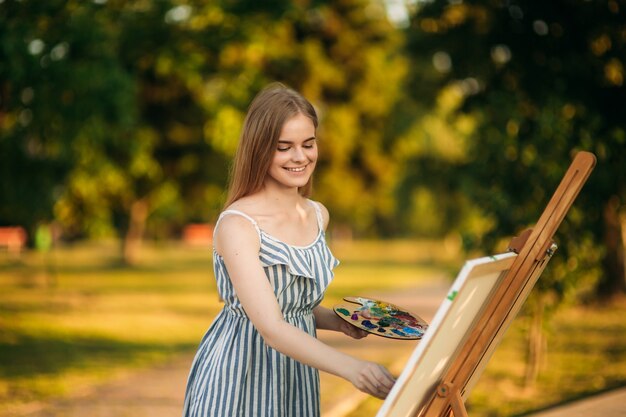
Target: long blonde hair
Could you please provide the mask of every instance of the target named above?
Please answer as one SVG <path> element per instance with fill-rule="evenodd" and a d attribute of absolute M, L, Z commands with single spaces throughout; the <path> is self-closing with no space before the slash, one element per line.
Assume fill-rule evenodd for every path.
<path fill-rule="evenodd" d="M 302 114 L 310 118 L 317 130 L 318 118 L 313 105 L 296 91 L 279 83 L 272 83 L 257 94 L 251 103 L 244 121 L 243 127 L 233 164 L 231 169 L 228 195 L 225 205 L 227 207 L 239 199 L 259 191 L 262 187 L 278 145 L 279 136 L 286 121 L 298 114 Z M 313 179 L 309 179 L 306 185 L 298 189 L 298 193 L 306 197 L 310 196 Z"/>

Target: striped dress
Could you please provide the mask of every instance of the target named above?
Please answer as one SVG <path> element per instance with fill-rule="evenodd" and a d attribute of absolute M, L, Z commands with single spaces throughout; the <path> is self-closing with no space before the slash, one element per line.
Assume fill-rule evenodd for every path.
<path fill-rule="evenodd" d="M 183 413 L 183 417 L 306 417 L 319 416 L 319 376 L 317 370 L 298 362 L 267 346 L 245 313 L 235 293 L 222 258 L 214 251 L 214 270 L 219 293 L 225 304 L 202 340 L 193 362 L 188 380 Z M 312 335 L 316 336 L 316 327 L 312 309 L 321 302 L 325 290 L 333 277 L 333 270 L 339 263 L 330 251 L 325 241 L 321 212 L 318 203 L 308 200 L 315 207 L 319 231 L 315 241 L 306 246 L 289 245 L 264 232 L 251 217 L 242 212 L 231 210 L 223 211 L 215 227 L 225 215 L 239 215 L 248 219 L 257 230 L 260 240 L 259 258 L 268 280 L 271 284 L 286 321 Z"/>

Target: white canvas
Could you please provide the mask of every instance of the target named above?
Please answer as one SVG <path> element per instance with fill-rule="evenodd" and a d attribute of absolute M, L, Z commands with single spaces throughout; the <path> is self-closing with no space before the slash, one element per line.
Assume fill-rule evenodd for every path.
<path fill-rule="evenodd" d="M 512 252 L 467 261 L 449 290 L 448 295 L 440 306 L 422 340 L 416 347 L 405 366 L 394 387 L 378 412 L 376 417 L 397 417 L 420 416 L 423 409 L 435 393 L 438 385 L 443 382 L 441 379 L 455 359 L 459 349 L 472 330 L 480 314 L 489 303 L 491 296 L 511 267 L 517 255 Z"/>

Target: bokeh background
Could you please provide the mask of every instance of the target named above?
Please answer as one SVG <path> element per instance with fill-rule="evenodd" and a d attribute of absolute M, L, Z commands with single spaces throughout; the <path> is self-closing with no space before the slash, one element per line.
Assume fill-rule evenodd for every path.
<path fill-rule="evenodd" d="M 328 302 L 359 292 L 408 290 L 443 275 L 448 283 L 467 257 L 503 251 L 511 237 L 533 226 L 577 151 L 594 152 L 599 163 L 555 237 L 559 248 L 502 347 L 502 359 L 496 355 L 474 397 L 472 415 L 513 415 L 626 384 L 626 321 L 624 249 L 626 238 L 626 0 L 556 0 L 547 2 L 504 0 L 171 1 L 167 0 L 0 0 L 0 415 L 15 415 L 31 406 L 66 397 L 130 371 L 192 352 L 219 305 L 212 278 L 210 244 L 212 225 L 223 204 L 229 169 L 246 109 L 252 97 L 269 82 L 280 81 L 302 92 L 319 110 L 321 160 L 315 175 L 314 196 L 331 210 L 329 242 L 345 260 L 342 283 L 330 289 Z M 391 361 L 379 350 L 365 353 L 382 361 Z"/>

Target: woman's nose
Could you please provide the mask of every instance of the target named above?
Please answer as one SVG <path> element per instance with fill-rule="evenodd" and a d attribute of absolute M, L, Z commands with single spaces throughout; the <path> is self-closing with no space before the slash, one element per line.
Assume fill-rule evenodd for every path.
<path fill-rule="evenodd" d="M 305 153 L 301 147 L 294 147 L 293 150 L 292 159 L 296 161 L 301 161 L 306 159 Z"/>

